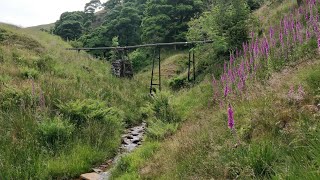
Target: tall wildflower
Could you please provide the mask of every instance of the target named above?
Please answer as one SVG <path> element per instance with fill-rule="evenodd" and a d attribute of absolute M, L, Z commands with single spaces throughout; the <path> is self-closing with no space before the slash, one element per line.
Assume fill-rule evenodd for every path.
<path fill-rule="evenodd" d="M 230 129 L 234 129 L 234 112 L 231 105 L 229 103 L 228 112 L 228 126 Z"/>

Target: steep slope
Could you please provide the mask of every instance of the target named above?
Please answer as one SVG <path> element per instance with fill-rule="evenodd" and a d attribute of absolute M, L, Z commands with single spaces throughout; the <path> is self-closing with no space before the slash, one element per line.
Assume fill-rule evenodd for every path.
<path fill-rule="evenodd" d="M 259 45 L 274 37 L 275 41 L 274 45 L 266 46 L 263 57 L 256 62 L 258 64 L 262 62 L 260 71 L 253 75 L 248 72 L 244 91 L 233 89 L 233 93 L 221 83 L 222 88 L 209 76 L 198 85 L 189 89 L 184 89 L 171 98 L 171 102 L 175 105 L 175 110 L 185 121 L 176 134 L 155 147 L 151 145 L 141 149 L 125 158 L 114 172 L 114 179 L 125 179 L 131 177 L 135 179 L 262 179 L 299 179 L 303 178 L 312 179 L 318 179 L 320 175 L 318 170 L 320 153 L 318 145 L 319 141 L 320 109 L 319 105 L 320 81 L 319 35 L 312 32 L 319 26 L 314 25 L 309 8 L 298 11 L 296 4 L 291 1 L 283 1 L 283 3 L 268 4 L 254 14 L 261 19 L 261 32 L 260 39 L 255 37 L 252 42 L 258 42 L 252 47 L 258 51 L 264 48 Z M 279 32 L 285 28 L 288 21 L 298 24 L 304 24 L 287 37 L 287 46 L 281 46 L 281 36 Z M 247 63 L 241 59 L 234 65 L 240 68 Z M 300 42 L 290 36 L 298 37 L 300 33 L 304 35 Z M 224 71 L 227 79 L 235 75 Z M 310 9 L 320 6 L 316 2 L 316 6 L 309 4 Z M 217 99 L 216 88 L 222 97 Z M 277 33 L 269 35 L 269 29 Z M 228 62 L 226 69 L 231 67 Z M 248 71 L 254 73 L 256 69 Z M 234 119 L 234 127 L 231 119 Z M 236 74 L 240 74 L 236 69 Z"/>
<path fill-rule="evenodd" d="M 118 79 L 110 75 L 110 64 L 95 59 L 84 53 L 69 52 L 64 49 L 70 46 L 59 38 L 46 33 L 29 29 L 22 29 L 1 23 L 0 28 L 0 122 L 1 126 L 0 133 L 0 179 L 31 179 L 70 178 L 90 170 L 94 164 L 114 156 L 120 143 L 120 135 L 124 127 L 142 121 L 141 114 L 137 109 L 148 100 L 147 91 L 147 85 L 141 84 L 138 80 Z"/>

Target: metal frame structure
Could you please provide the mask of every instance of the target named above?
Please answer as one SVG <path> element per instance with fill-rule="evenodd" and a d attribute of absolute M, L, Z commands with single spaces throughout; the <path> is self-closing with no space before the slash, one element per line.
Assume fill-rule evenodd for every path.
<path fill-rule="evenodd" d="M 158 54 L 157 58 L 153 56 L 152 70 L 150 88 L 150 94 L 152 94 L 154 86 L 158 86 L 160 91 L 161 91 L 161 49 L 162 47 L 171 46 L 183 45 L 189 47 L 189 51 L 188 70 L 188 81 L 191 81 L 191 65 L 193 69 L 193 81 L 197 80 L 196 79 L 195 55 L 194 50 L 195 45 L 200 44 L 214 43 L 210 40 L 207 41 L 201 41 L 181 42 L 164 43 L 146 44 L 133 46 L 115 47 L 107 47 L 87 48 L 67 48 L 66 50 L 74 51 L 78 51 L 78 52 L 82 51 L 99 50 L 105 51 L 110 50 L 118 50 L 124 52 L 122 53 L 127 55 L 128 50 L 132 49 L 143 48 L 151 47 L 155 47 L 158 53 Z M 159 75 L 159 81 L 158 83 L 154 83 L 154 75 L 155 77 L 154 71 L 155 67 L 156 59 L 158 60 L 158 64 L 159 72 L 158 77 Z"/>

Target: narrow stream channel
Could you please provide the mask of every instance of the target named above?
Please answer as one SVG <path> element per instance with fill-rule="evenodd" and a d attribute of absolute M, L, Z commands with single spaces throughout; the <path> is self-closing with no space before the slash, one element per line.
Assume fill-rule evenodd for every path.
<path fill-rule="evenodd" d="M 145 132 L 146 127 L 146 123 L 142 123 L 141 125 L 137 126 L 131 128 L 126 130 L 125 134 L 122 135 L 122 143 L 119 149 L 118 155 L 113 158 L 113 159 L 109 160 L 102 164 L 98 167 L 92 169 L 92 172 L 84 174 L 81 175 L 79 179 L 82 180 L 106 180 L 110 179 L 111 175 L 112 168 L 116 165 L 123 155 L 129 154 L 130 153 L 142 144 L 143 139 Z"/>

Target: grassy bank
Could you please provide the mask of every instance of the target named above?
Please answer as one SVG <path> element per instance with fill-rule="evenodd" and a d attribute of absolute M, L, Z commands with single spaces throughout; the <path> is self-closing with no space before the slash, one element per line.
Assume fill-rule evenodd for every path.
<path fill-rule="evenodd" d="M 125 127 L 142 121 L 141 113 L 137 109 L 148 100 L 148 90 L 146 85 L 142 84 L 137 80 L 118 79 L 110 75 L 110 64 L 95 59 L 84 53 L 69 52 L 64 50 L 70 46 L 59 38 L 43 32 L 18 28 L 13 26 L 1 24 L 0 29 L 0 122 L 1 126 L 0 135 L 0 179 L 54 179 L 59 178 L 66 179 L 77 176 L 82 173 L 90 170 L 94 164 L 114 156 L 120 143 L 120 135 Z"/>

